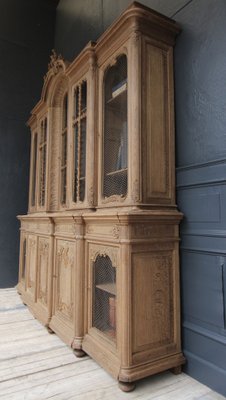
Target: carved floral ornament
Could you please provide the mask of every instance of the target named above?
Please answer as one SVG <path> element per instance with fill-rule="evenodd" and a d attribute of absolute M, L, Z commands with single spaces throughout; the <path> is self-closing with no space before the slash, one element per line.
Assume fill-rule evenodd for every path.
<path fill-rule="evenodd" d="M 71 251 L 70 247 L 62 245 L 59 249 L 57 253 L 57 255 L 60 261 L 64 263 L 64 266 L 65 268 L 70 267 L 72 268 L 74 263 L 74 258 L 72 254 L 71 255 Z"/>

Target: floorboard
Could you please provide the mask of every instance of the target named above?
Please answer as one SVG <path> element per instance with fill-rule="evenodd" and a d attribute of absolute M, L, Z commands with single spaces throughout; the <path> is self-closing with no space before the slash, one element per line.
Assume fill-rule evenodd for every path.
<path fill-rule="evenodd" d="M 71 349 L 64 344 L 56 335 L 50 335 L 44 327 L 37 321 L 23 304 L 15 288 L 0 289 L 0 400 L 121 400 L 125 399 L 132 400 L 221 400 L 226 399 L 183 373 L 176 376 L 168 372 L 147 378 L 137 383 L 136 391 L 129 393 L 124 393 L 119 389 L 116 381 L 87 356 L 82 359 L 76 358 Z"/>

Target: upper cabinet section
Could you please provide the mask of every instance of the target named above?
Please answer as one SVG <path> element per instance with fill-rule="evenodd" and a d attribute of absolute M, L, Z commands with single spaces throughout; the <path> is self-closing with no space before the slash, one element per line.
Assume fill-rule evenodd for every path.
<path fill-rule="evenodd" d="M 117 20 L 98 40 L 95 48 L 98 68 L 98 102 L 99 110 L 98 131 L 99 135 L 98 152 L 98 208 L 109 207 L 133 207 L 155 209 L 175 206 L 174 157 L 174 116 L 173 93 L 173 47 L 179 28 L 175 22 L 135 2 Z"/>
<path fill-rule="evenodd" d="M 40 103 L 33 109 L 29 124 L 32 132 L 29 212 L 76 210 L 114 207 L 132 207 L 153 209 L 175 207 L 174 125 L 173 84 L 173 48 L 179 28 L 175 22 L 138 3 L 134 2 L 99 39 L 96 43 L 90 42 L 70 65 L 53 52 L 44 84 Z"/>

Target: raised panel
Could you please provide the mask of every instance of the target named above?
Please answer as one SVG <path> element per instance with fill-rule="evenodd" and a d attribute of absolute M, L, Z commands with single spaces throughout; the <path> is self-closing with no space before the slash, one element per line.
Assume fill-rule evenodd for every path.
<path fill-rule="evenodd" d="M 73 318 L 74 292 L 74 274 L 75 252 L 75 246 L 74 242 L 66 241 L 58 239 L 56 243 L 56 277 L 57 281 L 56 290 L 56 312 L 61 313 L 63 317 L 65 317 L 70 320 L 74 319 Z"/>
<path fill-rule="evenodd" d="M 47 301 L 48 281 L 48 272 L 49 258 L 50 242 L 48 239 L 44 238 L 39 238 L 38 245 L 38 263 L 37 284 L 37 301 L 40 301 L 43 305 L 47 305 Z"/>
<path fill-rule="evenodd" d="M 36 279 L 37 261 L 37 237 L 34 235 L 28 235 L 28 256 L 27 261 L 28 259 L 27 266 L 27 271 L 28 269 L 27 276 L 27 290 L 31 292 L 32 292 L 33 297 L 35 297 Z"/>
<path fill-rule="evenodd" d="M 170 194 L 170 190 L 169 173 L 170 169 L 169 160 L 169 122 L 168 85 L 167 81 L 168 77 L 168 55 L 167 51 L 154 46 L 147 42 L 145 46 L 145 53 L 146 57 L 144 74 L 145 78 L 145 109 L 144 113 L 145 117 L 144 122 L 145 129 L 144 130 L 144 173 L 146 189 L 145 196 L 149 202 L 152 198 L 169 198 Z"/>
<path fill-rule="evenodd" d="M 164 252 L 157 253 L 134 254 L 132 260 L 132 294 L 133 316 L 133 330 L 134 334 L 133 347 L 134 352 L 159 348 L 173 342 L 173 328 L 174 324 L 173 311 L 173 297 L 172 257 L 170 252 Z"/>

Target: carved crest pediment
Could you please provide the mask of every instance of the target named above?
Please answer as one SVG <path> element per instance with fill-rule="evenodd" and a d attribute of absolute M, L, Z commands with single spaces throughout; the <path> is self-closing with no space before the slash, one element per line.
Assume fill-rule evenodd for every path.
<path fill-rule="evenodd" d="M 52 53 L 50 56 L 50 60 L 48 64 L 48 70 L 45 76 L 44 77 L 44 83 L 41 98 L 44 99 L 46 98 L 46 95 L 48 91 L 49 84 L 52 78 L 59 74 L 60 73 L 65 73 L 66 69 L 69 64 L 62 56 L 61 54 L 57 54 L 55 50 L 53 49 L 52 48 Z"/>

